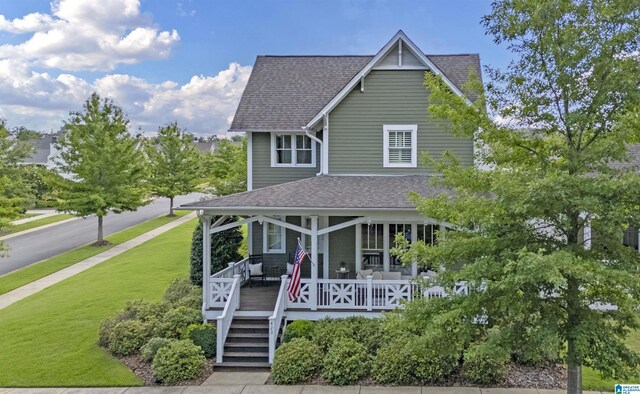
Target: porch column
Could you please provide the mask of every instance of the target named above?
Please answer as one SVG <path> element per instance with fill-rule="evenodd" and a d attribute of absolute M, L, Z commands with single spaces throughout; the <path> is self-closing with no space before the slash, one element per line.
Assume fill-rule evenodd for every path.
<path fill-rule="evenodd" d="M 591 247 L 591 227 L 589 226 L 585 226 L 583 232 L 584 245 L 585 249 L 590 249 Z"/>
<path fill-rule="evenodd" d="M 383 272 L 389 272 L 390 268 L 390 260 L 389 253 L 390 249 L 389 230 L 389 223 L 384 223 L 383 226 Z"/>
<path fill-rule="evenodd" d="M 318 282 L 318 216 L 310 216 L 311 222 L 311 258 L 312 262 L 311 273 L 311 283 L 310 292 L 311 306 L 311 310 L 317 310 L 317 304 L 318 296 L 317 298 Z"/>
<path fill-rule="evenodd" d="M 208 309 L 209 294 L 208 296 L 209 288 L 209 279 L 211 275 L 211 236 L 210 232 L 211 224 L 211 216 L 206 215 L 201 218 L 203 225 L 203 240 L 202 244 L 203 268 L 202 272 L 203 276 L 202 280 L 203 300 L 203 312 Z"/>
<path fill-rule="evenodd" d="M 363 224 L 359 223 L 355 225 L 355 268 L 356 274 L 362 270 L 362 225 Z"/>
<path fill-rule="evenodd" d="M 417 228 L 418 230 L 418 226 L 416 223 L 412 223 L 411 226 L 411 238 L 410 240 L 412 244 L 416 242 L 418 239 L 418 234 Z M 413 261 L 411 265 L 411 275 L 415 278 L 418 274 L 418 266 L 416 261 Z"/>
<path fill-rule="evenodd" d="M 330 233 L 328 233 L 321 235 L 323 240 L 323 251 L 322 249 L 323 257 L 323 279 L 330 279 L 330 270 L 329 247 L 329 241 Z M 324 229 L 329 226 L 329 216 L 325 216 L 321 218 L 321 224 Z"/>

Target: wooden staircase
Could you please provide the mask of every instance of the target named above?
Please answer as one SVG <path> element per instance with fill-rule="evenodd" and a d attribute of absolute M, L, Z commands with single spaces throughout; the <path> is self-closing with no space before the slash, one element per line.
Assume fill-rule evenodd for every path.
<path fill-rule="evenodd" d="M 234 317 L 225 343 L 223 357 L 223 362 L 215 364 L 215 370 L 234 370 L 238 371 L 257 370 L 262 371 L 270 369 L 269 358 L 269 321 L 267 317 L 251 317 L 237 316 Z"/>

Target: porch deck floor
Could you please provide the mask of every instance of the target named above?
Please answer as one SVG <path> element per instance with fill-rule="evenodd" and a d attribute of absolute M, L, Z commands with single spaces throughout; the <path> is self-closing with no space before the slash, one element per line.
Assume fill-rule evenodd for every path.
<path fill-rule="evenodd" d="M 245 285 L 240 290 L 240 311 L 273 311 L 275 306 L 280 286 L 279 281 L 274 283 L 268 283 L 268 285 L 255 285 L 251 288 Z"/>

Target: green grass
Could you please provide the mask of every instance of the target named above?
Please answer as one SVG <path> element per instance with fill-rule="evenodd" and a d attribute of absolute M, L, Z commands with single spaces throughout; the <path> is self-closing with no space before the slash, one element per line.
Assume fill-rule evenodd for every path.
<path fill-rule="evenodd" d="M 640 380 L 640 375 L 631 381 L 626 382 L 621 380 L 607 379 L 603 378 L 600 373 L 588 367 L 583 367 L 583 390 L 603 391 L 610 392 L 614 391 L 615 384 L 621 383 L 622 384 L 637 384 Z M 635 331 L 630 334 L 627 340 L 628 346 L 633 350 L 640 353 L 640 331 Z"/>
<path fill-rule="evenodd" d="M 156 238 L 0 311 L 0 382 L 0 386 L 115 386 L 142 385 L 141 381 L 123 364 L 97 345 L 98 326 L 102 320 L 111 316 L 131 299 L 159 300 L 164 290 L 172 279 L 188 275 L 190 240 L 195 223 L 194 219 Z"/>
<path fill-rule="evenodd" d="M 27 230 L 68 219 L 75 217 L 69 214 L 59 214 L 40 219 L 16 225 L 11 226 L 4 230 L 0 231 L 0 236 L 3 236 Z"/>
<path fill-rule="evenodd" d="M 5 275 L 0 277 L 0 295 L 3 294 L 60 270 L 104 251 L 172 221 L 178 217 L 186 215 L 190 211 L 176 211 L 176 217 L 168 217 L 164 216 L 152 219 L 127 229 L 114 234 L 106 238 L 112 244 L 99 247 L 88 245 L 77 248 L 53 257 L 38 263 L 30 265 L 20 270 Z"/>

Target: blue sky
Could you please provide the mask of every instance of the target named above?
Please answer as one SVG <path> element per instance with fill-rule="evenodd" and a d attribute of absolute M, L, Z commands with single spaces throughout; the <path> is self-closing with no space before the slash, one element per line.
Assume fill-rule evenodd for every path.
<path fill-rule="evenodd" d="M 7 118 L 10 126 L 22 125 L 41 130 L 57 129 L 71 110 L 79 110 L 84 97 L 93 90 L 112 98 L 128 112 L 134 129 L 155 130 L 165 122 L 175 120 L 191 131 L 201 134 L 220 133 L 227 127 L 256 56 L 265 54 L 288 55 L 306 55 L 375 54 L 400 28 L 426 53 L 479 53 L 483 64 L 504 67 L 511 57 L 505 48 L 496 46 L 480 24 L 481 17 L 490 11 L 490 1 L 455 0 L 423 1 L 396 0 L 392 1 L 339 0 L 221 1 L 94 0 L 18 1 L 0 0 L 0 116 Z"/>

